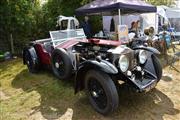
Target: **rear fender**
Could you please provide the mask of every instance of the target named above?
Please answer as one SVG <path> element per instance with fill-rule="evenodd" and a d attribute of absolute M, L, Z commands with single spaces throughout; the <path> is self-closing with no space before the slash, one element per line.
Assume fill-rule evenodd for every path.
<path fill-rule="evenodd" d="M 152 47 L 139 46 L 137 47 L 136 47 L 132 50 L 137 50 L 141 49 L 146 50 L 155 54 L 160 54 L 160 52 L 156 49 Z"/>
<path fill-rule="evenodd" d="M 93 60 L 89 60 L 87 61 L 86 61 L 80 64 L 78 68 L 78 70 L 76 74 L 75 81 L 75 93 L 76 93 L 84 88 L 84 79 L 87 72 L 88 71 L 91 69 L 93 69 L 104 72 L 108 74 L 117 74 L 118 72 L 118 70 L 114 65 L 107 61 L 103 60 L 99 61 Z"/>
<path fill-rule="evenodd" d="M 25 57 L 25 53 L 28 52 L 29 52 L 32 58 L 34 63 L 38 63 L 38 56 L 37 56 L 35 48 L 32 46 L 27 46 L 29 47 L 25 47 L 23 50 L 23 63 L 26 64 Z"/>

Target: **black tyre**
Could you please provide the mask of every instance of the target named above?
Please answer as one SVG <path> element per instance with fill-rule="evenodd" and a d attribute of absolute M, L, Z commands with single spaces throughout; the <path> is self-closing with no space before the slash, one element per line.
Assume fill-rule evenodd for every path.
<path fill-rule="evenodd" d="M 118 108 L 119 100 L 119 98 L 117 90 L 115 85 L 111 78 L 106 74 L 102 72 L 93 70 L 91 70 L 87 72 L 85 79 L 85 87 L 88 97 L 90 101 L 90 102 L 95 110 L 100 113 L 104 115 L 106 115 L 112 112 Z"/>
<path fill-rule="evenodd" d="M 23 51 L 25 52 L 23 53 L 24 55 L 23 54 L 25 64 L 27 65 L 29 72 L 33 73 L 37 73 L 39 70 L 39 61 L 35 50 L 34 47 L 31 47 L 29 48 Z"/>
<path fill-rule="evenodd" d="M 60 79 L 68 79 L 72 74 L 72 70 L 73 66 L 72 68 L 72 63 L 67 53 L 64 49 L 55 49 L 52 54 L 52 68 L 55 75 Z"/>
<path fill-rule="evenodd" d="M 158 83 L 161 78 L 162 76 L 162 67 L 160 62 L 158 58 L 154 55 L 152 55 L 152 58 L 155 69 L 157 77 Z"/>

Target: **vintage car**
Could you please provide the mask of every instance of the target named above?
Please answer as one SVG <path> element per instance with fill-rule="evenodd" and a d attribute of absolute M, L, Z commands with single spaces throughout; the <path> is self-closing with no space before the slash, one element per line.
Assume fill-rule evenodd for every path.
<path fill-rule="evenodd" d="M 162 68 L 159 60 L 156 55 L 160 53 L 156 49 L 149 47 L 142 46 L 138 46 L 133 49 L 129 48 L 124 45 L 122 45 L 120 41 L 105 40 L 97 39 L 86 39 L 83 29 L 67 29 L 69 30 L 50 31 L 51 38 L 47 39 L 39 40 L 32 42 L 24 48 L 23 53 L 23 58 L 24 64 L 26 64 L 30 72 L 35 73 L 39 71 L 43 66 L 50 66 L 57 77 L 62 80 L 67 80 L 74 75 L 75 89 L 75 93 L 76 93 L 82 90 L 85 90 L 90 101 L 94 109 L 98 112 L 105 115 L 110 113 L 117 109 L 119 104 L 119 99 L 118 92 L 117 88 L 119 80 L 126 82 L 130 87 L 134 89 L 138 92 L 146 92 L 154 88 L 161 78 L 162 76 Z M 71 22 L 73 26 L 74 25 L 73 18 Z M 62 21 L 62 24 L 67 22 Z"/>

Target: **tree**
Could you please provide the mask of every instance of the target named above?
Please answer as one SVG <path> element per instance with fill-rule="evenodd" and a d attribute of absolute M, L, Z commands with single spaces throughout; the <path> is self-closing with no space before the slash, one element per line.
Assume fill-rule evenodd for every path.
<path fill-rule="evenodd" d="M 42 6 L 40 4 L 40 0 L 0 0 L 0 51 L 3 47 L 6 50 L 10 50 L 11 42 L 10 44 L 11 37 L 14 41 L 15 49 L 16 53 L 21 53 L 21 51 L 24 45 L 30 41 L 42 38 L 49 37 L 49 31 L 51 30 L 55 30 L 56 28 L 56 21 L 58 16 L 61 15 L 69 16 L 73 16 L 75 13 L 74 14 L 75 9 L 92 1 L 94 0 L 68 0 L 70 1 L 64 0 L 50 0 Z M 165 5 L 170 6 L 175 3 L 173 2 L 176 0 L 146 0 L 144 1 L 149 2 L 154 5 Z M 94 31 L 101 27 L 102 27 L 100 23 L 101 19 L 100 17 L 93 17 L 92 22 L 93 20 Z"/>
<path fill-rule="evenodd" d="M 16 51 L 16 52 L 20 53 L 22 48 L 22 46 L 30 40 L 31 40 L 31 37 L 34 32 L 34 29 L 33 31 L 36 22 L 34 16 L 35 11 L 34 13 L 35 8 L 39 7 L 39 5 L 38 0 L 1 0 L 0 3 L 0 27 L 1 25 L 0 33 L 1 37 L 0 40 L 2 44 L 7 45 L 7 46 L 6 50 L 10 50 L 10 45 L 11 47 L 10 40 L 12 35 L 12 39 L 13 38 Z"/>
<path fill-rule="evenodd" d="M 150 3 L 154 5 L 163 5 L 170 6 L 174 4 L 175 4 L 175 0 L 145 0 L 145 1 Z"/>
<path fill-rule="evenodd" d="M 75 14 L 75 9 L 76 9 L 92 1 L 93 0 L 71 0 L 67 2 L 67 0 L 48 0 L 48 2 L 43 6 L 42 11 L 44 12 L 42 12 L 45 19 L 44 19 L 41 21 L 44 25 L 41 26 L 41 30 L 42 28 L 45 32 L 46 33 L 45 36 L 48 36 L 48 31 L 51 30 L 55 30 L 57 18 L 59 15 L 70 16 L 74 16 Z M 98 24 L 100 22 L 96 22 L 101 20 L 101 18 L 97 17 L 96 16 L 94 20 L 94 16 L 91 20 L 94 21 L 91 23 L 96 23 L 96 25 L 92 25 L 95 26 L 94 30 L 98 30 L 98 27 L 102 24 Z M 83 18 L 78 16 L 78 19 L 82 20 Z M 44 24 L 47 23 L 49 24 Z"/>

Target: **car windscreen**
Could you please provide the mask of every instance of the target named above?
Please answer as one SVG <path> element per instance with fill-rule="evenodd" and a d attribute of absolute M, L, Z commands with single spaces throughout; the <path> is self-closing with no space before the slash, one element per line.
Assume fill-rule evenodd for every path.
<path fill-rule="evenodd" d="M 68 40 L 73 39 L 81 39 L 86 38 L 85 34 L 83 30 L 84 29 L 75 29 L 73 30 L 66 30 L 54 31 L 50 31 L 50 35 L 53 43 L 56 47 L 56 45 Z"/>

